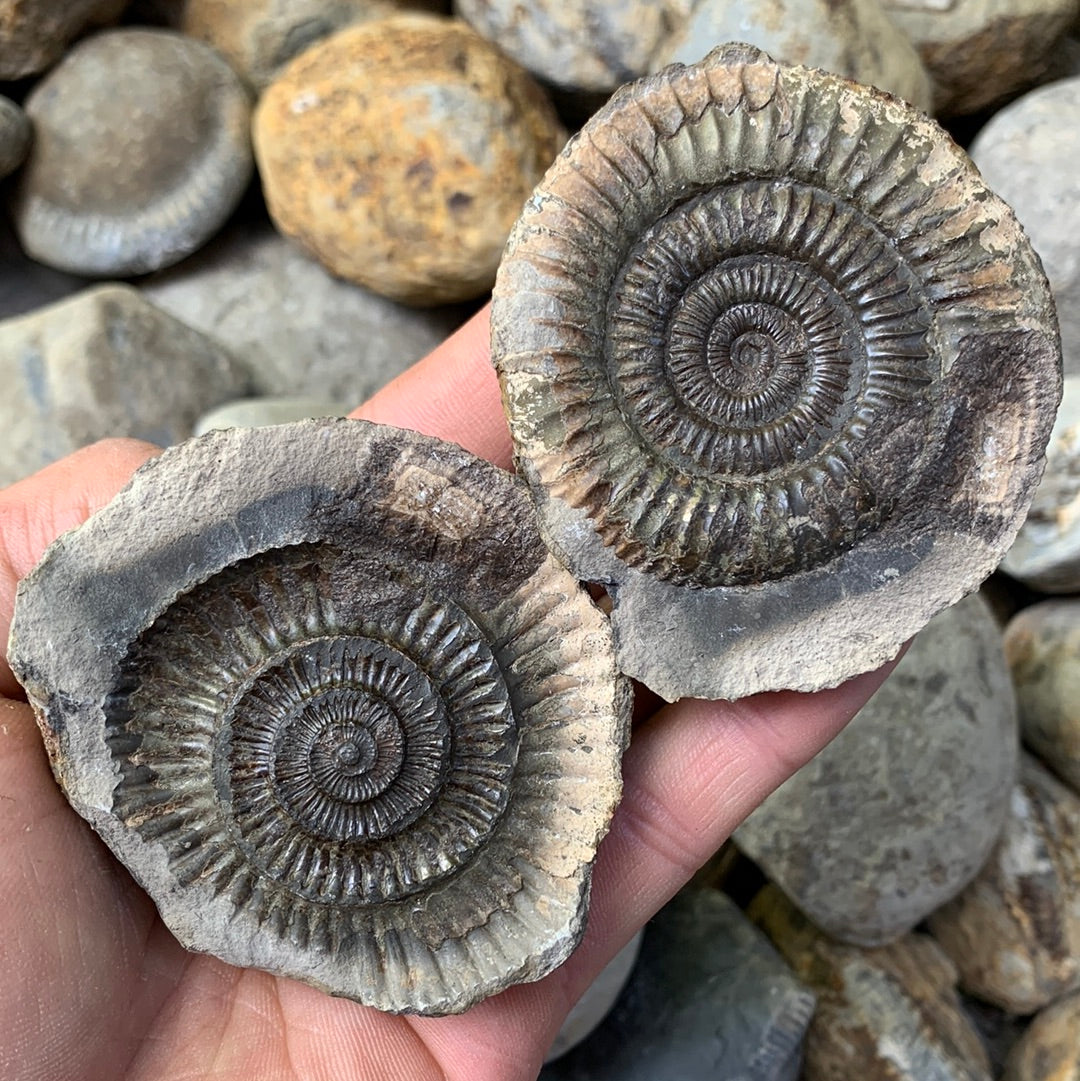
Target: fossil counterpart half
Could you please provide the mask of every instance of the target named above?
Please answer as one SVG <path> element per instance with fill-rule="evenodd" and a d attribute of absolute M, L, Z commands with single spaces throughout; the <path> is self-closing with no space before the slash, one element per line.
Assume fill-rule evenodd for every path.
<path fill-rule="evenodd" d="M 767 688 L 821 689 L 885 661 L 937 611 L 960 598 L 994 568 L 1017 530 L 1039 474 L 1060 386 L 1060 350 L 1052 301 L 1037 259 L 1009 209 L 986 189 L 970 162 L 938 126 L 897 99 L 816 70 L 785 67 L 747 45 L 720 47 L 698 66 L 672 68 L 619 91 L 571 142 L 537 188 L 511 236 L 496 284 L 492 342 L 520 470 L 538 503 L 545 540 L 577 576 L 609 586 L 620 666 L 665 696 L 738 697 Z"/>
<path fill-rule="evenodd" d="M 591 865 L 620 791 L 619 762 L 627 733 L 628 685 L 617 677 L 607 621 L 539 541 L 528 496 L 512 477 L 451 444 L 358 421 L 315 421 L 280 427 L 211 433 L 150 461 L 110 505 L 54 544 L 20 589 L 9 655 L 44 730 L 55 772 L 69 798 L 151 895 L 169 927 L 187 947 L 296 978 L 388 1011 L 457 1012 L 514 982 L 538 978 L 565 959 L 582 934 Z"/>

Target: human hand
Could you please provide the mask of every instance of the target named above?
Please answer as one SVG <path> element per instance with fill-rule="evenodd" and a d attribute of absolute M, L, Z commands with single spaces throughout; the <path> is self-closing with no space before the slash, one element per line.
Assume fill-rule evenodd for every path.
<path fill-rule="evenodd" d="M 52 778 L 33 716 L 5 662 L 0 664 L 0 887 L 7 904 L 0 941 L 0 1076 L 9 1081 L 324 1081 L 524 1081 L 532 1079 L 570 1006 L 611 957 L 692 875 L 759 801 L 833 737 L 881 683 L 884 670 L 817 694 L 770 693 L 733 703 L 689 700 L 663 706 L 644 691 L 639 697 L 633 740 L 624 760 L 624 797 L 597 859 L 586 938 L 568 962 L 540 982 L 513 988 L 454 1018 L 394 1017 L 260 971 L 235 969 L 211 957 L 187 952 L 170 936 L 149 900 L 64 799 Z M 486 309 L 425 360 L 416 365 L 353 414 L 456 441 L 504 467 L 510 463 L 510 442 L 488 353 Z M 116 439 L 87 448 L 0 493 L 0 636 L 6 641 L 16 586 L 52 540 L 110 500 L 156 447 Z"/>

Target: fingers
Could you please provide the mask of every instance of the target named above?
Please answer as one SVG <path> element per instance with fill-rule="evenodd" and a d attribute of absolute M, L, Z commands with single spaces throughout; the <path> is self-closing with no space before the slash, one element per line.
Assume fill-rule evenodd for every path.
<path fill-rule="evenodd" d="M 17 584 L 37 563 L 47 546 L 61 533 L 78 525 L 112 498 L 124 485 L 138 466 L 161 451 L 159 447 L 133 439 L 110 439 L 89 446 L 0 491 L 0 643 L 5 653 Z M 20 696 L 21 692 L 4 658 L 0 655 L 0 695 L 7 697 Z"/>
<path fill-rule="evenodd" d="M 511 443 L 502 408 L 498 382 L 490 360 L 489 329 L 489 306 L 485 306 L 441 346 L 390 383 L 350 415 L 413 430 L 454 442 L 504 468 L 510 467 Z"/>

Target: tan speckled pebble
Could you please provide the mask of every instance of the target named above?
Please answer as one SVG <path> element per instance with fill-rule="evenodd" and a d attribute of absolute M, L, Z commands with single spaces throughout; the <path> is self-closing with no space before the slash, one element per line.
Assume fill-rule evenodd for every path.
<path fill-rule="evenodd" d="M 330 271 L 395 299 L 422 306 L 477 297 L 491 286 L 506 237 L 525 200 L 563 142 L 563 131 L 542 91 L 529 76 L 462 23 L 434 17 L 407 15 L 344 29 L 298 57 L 266 91 L 255 113 L 254 128 L 256 155 L 270 212 L 277 226 L 312 252 Z"/>

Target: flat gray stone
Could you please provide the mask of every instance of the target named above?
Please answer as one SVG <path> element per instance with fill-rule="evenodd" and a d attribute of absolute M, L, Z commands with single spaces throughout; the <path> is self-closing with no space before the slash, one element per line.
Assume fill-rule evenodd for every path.
<path fill-rule="evenodd" d="M 197 418 L 211 406 L 248 390 L 247 372 L 221 346 L 157 309 L 130 286 L 104 284 L 34 312 L 0 322 L 0 446 L 0 484 L 10 483 L 84 445 L 109 436 L 133 436 L 165 446 L 188 437 Z"/>
<path fill-rule="evenodd" d="M 118 17 L 128 0 L 12 0 L 0 0 L 0 81 L 18 79 L 43 71 L 59 59 L 72 39 L 89 26 L 105 23 Z"/>
<path fill-rule="evenodd" d="M 1012 207 L 1041 259 L 1055 299 L 1062 337 L 1063 364 L 1066 374 L 1080 374 L 1080 75 L 1037 88 L 997 112 L 984 126 L 971 144 L 970 153 L 988 185 Z"/>
<path fill-rule="evenodd" d="M 144 295 L 175 317 L 217 339 L 250 367 L 254 389 L 260 394 L 317 396 L 351 409 L 435 347 L 466 318 L 460 306 L 421 310 L 409 308 L 334 277 L 266 223 L 234 225 L 196 257 L 143 283 Z"/>
<path fill-rule="evenodd" d="M 172 264 L 197 249 L 220 228 L 240 200 L 254 169 L 249 133 L 250 103 L 244 86 L 218 53 L 197 41 L 171 31 L 128 28 L 102 32 L 79 43 L 30 93 L 24 106 L 34 125 L 35 139 L 13 205 L 14 222 L 24 249 L 34 258 L 55 267 L 88 276 L 131 276 Z"/>
<path fill-rule="evenodd" d="M 1004 825 L 1017 763 L 1017 715 L 998 626 L 986 603 L 976 593 L 936 616 L 919 635 L 886 683 L 837 738 L 774 793 L 733 834 L 737 843 L 819 928 L 844 941 L 873 946 L 899 938 L 966 885 L 985 862 Z"/>
<path fill-rule="evenodd" d="M 539 1081 L 796 1081 L 799 1074 L 802 1041 L 814 1008 L 814 995 L 796 978 L 768 942 L 728 897 L 714 890 L 684 890 L 647 925 L 638 963 L 630 981 L 610 1014 L 587 1041 L 543 1070 Z"/>

